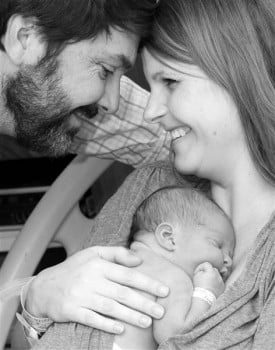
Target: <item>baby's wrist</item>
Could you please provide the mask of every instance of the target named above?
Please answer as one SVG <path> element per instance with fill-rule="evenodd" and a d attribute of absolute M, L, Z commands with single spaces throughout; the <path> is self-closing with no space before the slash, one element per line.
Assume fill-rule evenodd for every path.
<path fill-rule="evenodd" d="M 195 287 L 192 296 L 194 298 L 198 298 L 205 301 L 207 303 L 211 306 L 215 303 L 217 298 L 216 298 L 215 294 L 211 291 L 207 289 L 200 287 Z"/>

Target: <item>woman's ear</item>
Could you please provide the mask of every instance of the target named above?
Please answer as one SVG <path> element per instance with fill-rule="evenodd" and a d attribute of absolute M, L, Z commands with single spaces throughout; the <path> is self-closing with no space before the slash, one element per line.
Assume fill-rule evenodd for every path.
<path fill-rule="evenodd" d="M 173 251 L 176 249 L 175 242 L 175 234 L 173 226 L 169 223 L 162 223 L 158 225 L 155 231 L 155 237 L 159 245 L 163 248 L 169 251 Z"/>
<path fill-rule="evenodd" d="M 44 55 L 45 55 L 46 47 L 45 41 L 42 40 L 41 36 L 38 32 L 33 20 L 29 18 L 25 18 L 21 15 L 15 14 L 8 20 L 6 32 L 3 36 L 2 44 L 3 44 L 6 53 L 14 64 L 18 66 L 22 64 L 37 64 Z"/>

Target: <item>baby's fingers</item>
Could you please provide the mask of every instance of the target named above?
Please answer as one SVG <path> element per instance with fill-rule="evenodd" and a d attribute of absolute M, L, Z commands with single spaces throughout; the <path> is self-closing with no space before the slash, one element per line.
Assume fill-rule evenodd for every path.
<path fill-rule="evenodd" d="M 205 262 L 201 264 L 197 266 L 197 267 L 194 272 L 195 274 L 199 272 L 208 272 L 213 270 L 213 266 L 208 262 Z"/>

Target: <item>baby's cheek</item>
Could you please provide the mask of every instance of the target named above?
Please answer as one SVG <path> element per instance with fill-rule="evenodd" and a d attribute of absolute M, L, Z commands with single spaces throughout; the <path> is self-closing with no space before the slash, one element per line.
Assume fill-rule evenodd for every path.
<path fill-rule="evenodd" d="M 215 268 L 220 271 L 223 268 L 224 264 L 224 258 L 222 253 L 218 252 L 216 254 L 210 257 L 209 256 L 209 261 L 208 261 L 213 267 L 214 268 Z"/>
<path fill-rule="evenodd" d="M 219 270 L 223 268 L 224 264 L 224 257 L 222 252 L 221 252 L 218 257 L 217 262 L 217 266 L 215 267 Z"/>

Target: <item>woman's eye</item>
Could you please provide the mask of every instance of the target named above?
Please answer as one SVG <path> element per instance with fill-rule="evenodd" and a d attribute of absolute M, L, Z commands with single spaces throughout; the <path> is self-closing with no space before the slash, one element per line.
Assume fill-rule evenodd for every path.
<path fill-rule="evenodd" d="M 164 78 L 163 81 L 164 82 L 166 86 L 171 87 L 177 83 L 177 81 L 173 79 L 169 78 Z"/>

